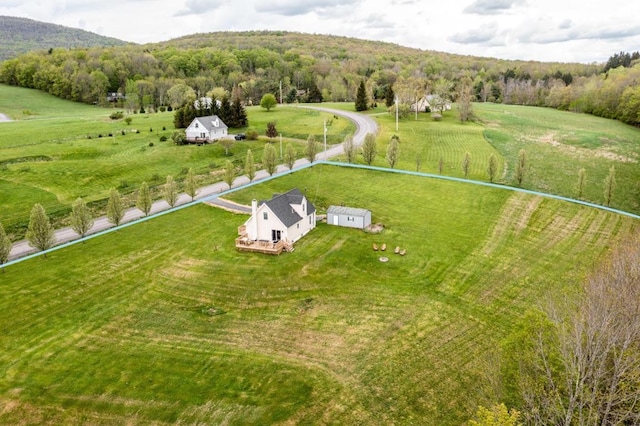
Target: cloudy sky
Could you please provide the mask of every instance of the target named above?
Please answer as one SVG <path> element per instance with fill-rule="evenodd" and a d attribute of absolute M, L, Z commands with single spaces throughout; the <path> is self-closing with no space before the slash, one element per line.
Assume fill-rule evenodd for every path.
<path fill-rule="evenodd" d="M 105 0 L 1 0 L 0 15 L 17 16 L 78 28 L 128 41 L 141 43 L 162 41 L 188 34 L 230 30 L 283 30 L 322 34 L 330 34 L 385 41 L 411 47 L 455 53 L 511 59 L 550 61 L 604 62 L 615 52 L 640 50 L 640 2 L 624 0 L 414 0 Z"/>

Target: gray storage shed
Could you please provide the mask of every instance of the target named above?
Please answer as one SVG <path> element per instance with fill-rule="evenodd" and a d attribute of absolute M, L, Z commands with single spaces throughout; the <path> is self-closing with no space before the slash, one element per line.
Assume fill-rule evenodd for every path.
<path fill-rule="evenodd" d="M 327 210 L 327 223 L 332 225 L 355 228 L 360 229 L 364 229 L 371 225 L 371 212 L 365 209 L 340 206 L 330 206 Z"/>

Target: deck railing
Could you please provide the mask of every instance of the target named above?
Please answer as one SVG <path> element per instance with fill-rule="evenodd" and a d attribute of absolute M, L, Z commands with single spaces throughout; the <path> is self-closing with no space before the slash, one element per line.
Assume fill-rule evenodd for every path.
<path fill-rule="evenodd" d="M 276 242 L 259 240 L 257 241 L 249 240 L 246 235 L 242 235 L 236 239 L 236 248 L 240 251 L 247 251 L 264 253 L 269 254 L 274 254 L 279 255 L 284 250 L 285 246 L 284 239 Z"/>

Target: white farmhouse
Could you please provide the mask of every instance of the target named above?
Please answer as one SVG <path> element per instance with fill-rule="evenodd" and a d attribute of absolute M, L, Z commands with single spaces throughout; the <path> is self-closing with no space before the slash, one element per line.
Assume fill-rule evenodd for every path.
<path fill-rule="evenodd" d="M 199 117 L 194 118 L 194 119 L 186 129 L 186 138 L 187 142 L 196 143 L 208 143 L 227 136 L 228 134 L 228 127 L 218 116 L 214 115 L 213 116 Z"/>
<path fill-rule="evenodd" d="M 293 189 L 286 193 L 273 196 L 270 200 L 259 203 L 255 200 L 252 201 L 252 215 L 239 229 L 239 236 L 236 242 L 236 247 L 242 251 L 257 251 L 266 253 L 279 254 L 284 250 L 292 250 L 292 244 L 316 227 L 316 209 L 298 189 Z"/>

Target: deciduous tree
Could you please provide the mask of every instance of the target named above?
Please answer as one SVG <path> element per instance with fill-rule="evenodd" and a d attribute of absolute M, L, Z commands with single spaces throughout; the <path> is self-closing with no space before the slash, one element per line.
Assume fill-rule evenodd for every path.
<path fill-rule="evenodd" d="M 263 95 L 260 102 L 260 106 L 268 112 L 277 106 L 277 100 L 274 94 L 270 93 L 268 93 Z"/>
<path fill-rule="evenodd" d="M 463 158 L 462 165 L 462 169 L 465 180 L 468 176 L 469 170 L 470 170 L 471 158 L 471 154 L 468 152 L 466 152 Z"/>
<path fill-rule="evenodd" d="M 315 137 L 314 135 L 310 134 L 307 139 L 307 142 L 305 150 L 305 158 L 311 163 L 313 163 L 317 154 L 317 147 Z"/>
<path fill-rule="evenodd" d="M 343 143 L 343 148 L 347 163 L 351 163 L 355 162 L 357 153 L 356 147 L 352 135 L 347 135 Z"/>
<path fill-rule="evenodd" d="M 197 188 L 196 186 L 194 173 L 192 168 L 189 168 L 186 175 L 184 184 L 185 188 L 184 188 L 186 193 L 190 196 L 192 201 L 194 200 L 194 199 L 197 194 Z"/>
<path fill-rule="evenodd" d="M 578 173 L 578 179 L 576 187 L 577 191 L 577 198 L 580 199 L 582 198 L 586 184 L 586 170 L 583 168 L 581 168 Z"/>
<path fill-rule="evenodd" d="M 294 166 L 296 159 L 296 152 L 292 144 L 288 143 L 286 147 L 284 160 L 287 167 L 291 170 Z"/>
<path fill-rule="evenodd" d="M 142 183 L 139 189 L 138 194 L 136 205 L 137 208 L 142 211 L 145 216 L 147 216 L 151 210 L 152 204 L 152 199 L 149 187 L 146 182 L 142 182 Z"/>
<path fill-rule="evenodd" d="M 469 421 L 469 426 L 518 426 L 522 424 L 519 421 L 520 413 L 515 410 L 508 410 L 505 404 L 497 404 L 490 408 L 479 407 L 474 420 Z"/>
<path fill-rule="evenodd" d="M 93 226 L 94 222 L 91 212 L 82 198 L 77 198 L 74 202 L 72 206 L 71 218 L 71 227 L 76 233 L 82 237 L 84 237 L 91 228 Z"/>
<path fill-rule="evenodd" d="M 522 148 L 518 154 L 515 170 L 515 176 L 518 186 L 522 186 L 523 181 L 525 177 L 527 164 L 526 157 L 526 152 Z"/>
<path fill-rule="evenodd" d="M 178 198 L 178 187 L 172 175 L 167 175 L 166 182 L 163 189 L 163 196 L 164 200 L 168 203 L 170 207 L 174 207 L 176 205 Z"/>
<path fill-rule="evenodd" d="M 4 264 L 8 261 L 10 253 L 12 247 L 12 243 L 6 233 L 2 223 L 0 223 L 0 265 Z M 6 268 L 2 268 L 3 274 Z"/>
<path fill-rule="evenodd" d="M 613 195 L 616 183 L 615 174 L 615 167 L 616 166 L 612 165 L 609 170 L 609 174 L 607 176 L 604 181 L 604 195 L 605 205 L 608 206 L 610 205 Z"/>
<path fill-rule="evenodd" d="M 231 188 L 236 176 L 236 172 L 235 167 L 231 161 L 227 160 L 225 164 L 224 171 L 224 181 L 228 186 L 230 190 Z"/>
<path fill-rule="evenodd" d="M 114 226 L 118 226 L 121 222 L 124 216 L 124 206 L 122 198 L 120 194 L 117 189 L 111 188 L 107 205 L 107 218 Z"/>
<path fill-rule="evenodd" d="M 277 168 L 277 157 L 275 149 L 271 143 L 267 143 L 263 151 L 263 157 L 262 164 L 265 169 L 269 175 L 273 175 Z"/>
<path fill-rule="evenodd" d="M 249 178 L 250 182 L 252 182 L 256 175 L 256 171 L 254 159 L 252 152 L 250 149 L 248 149 L 246 155 L 244 167 L 244 171 L 247 177 Z"/>
<path fill-rule="evenodd" d="M 397 135 L 393 135 L 389 144 L 387 148 L 386 155 L 386 159 L 390 167 L 394 168 L 398 161 L 399 155 L 399 138 Z"/>
<path fill-rule="evenodd" d="M 230 137 L 224 137 L 219 140 L 220 145 L 224 148 L 225 153 L 225 157 L 231 155 L 229 154 L 230 150 L 234 143 L 235 139 L 234 139 Z"/>
<path fill-rule="evenodd" d="M 41 204 L 36 203 L 32 209 L 26 237 L 30 246 L 41 251 L 47 250 L 49 248 L 54 244 L 55 240 L 54 230 L 44 208 Z"/>
<path fill-rule="evenodd" d="M 498 162 L 496 156 L 493 154 L 491 154 L 488 161 L 488 166 L 487 171 L 489 179 L 490 182 L 493 183 L 497 175 L 498 169 Z"/>
<path fill-rule="evenodd" d="M 371 133 L 366 133 L 364 141 L 362 147 L 362 153 L 364 161 L 367 165 L 371 165 L 375 159 L 377 152 L 377 148 L 375 135 Z"/>

